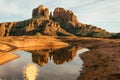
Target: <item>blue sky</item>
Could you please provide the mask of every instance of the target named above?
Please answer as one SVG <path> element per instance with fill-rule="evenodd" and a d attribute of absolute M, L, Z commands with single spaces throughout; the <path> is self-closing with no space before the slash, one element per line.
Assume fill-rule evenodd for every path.
<path fill-rule="evenodd" d="M 52 11 L 57 7 L 62 7 L 66 9 L 72 10 L 76 15 L 77 16 L 79 21 L 83 23 L 90 24 L 94 25 L 107 30 L 107 31 L 114 32 L 120 32 L 120 0 L 0 0 L 0 22 L 18 21 L 19 21 L 31 18 L 32 14 L 32 10 L 40 5 L 45 5 L 47 7 Z"/>

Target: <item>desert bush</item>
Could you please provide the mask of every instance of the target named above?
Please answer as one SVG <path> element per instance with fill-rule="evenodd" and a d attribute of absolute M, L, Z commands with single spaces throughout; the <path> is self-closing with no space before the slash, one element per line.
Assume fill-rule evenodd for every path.
<path fill-rule="evenodd" d="M 86 35 L 90 37 L 101 38 L 109 38 L 113 35 L 111 33 L 107 32 L 91 32 Z"/>
<path fill-rule="evenodd" d="M 40 36 L 43 35 L 39 32 L 36 32 L 35 34 L 36 36 Z"/>
<path fill-rule="evenodd" d="M 111 38 L 120 39 L 120 33 L 117 33 L 113 35 L 112 36 Z"/>

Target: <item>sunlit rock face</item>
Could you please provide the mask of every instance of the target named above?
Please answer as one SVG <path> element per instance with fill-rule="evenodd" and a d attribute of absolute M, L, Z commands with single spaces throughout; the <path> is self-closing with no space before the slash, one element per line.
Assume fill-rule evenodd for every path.
<path fill-rule="evenodd" d="M 53 13 L 53 19 L 55 22 L 59 22 L 63 27 L 64 25 L 64 28 L 76 27 L 78 23 L 77 17 L 75 15 L 72 11 L 68 10 L 67 11 L 63 8 L 59 8 L 59 7 L 55 9 Z M 71 25 L 70 26 L 70 24 L 71 24 Z"/>
<path fill-rule="evenodd" d="M 38 8 L 33 9 L 32 14 L 32 18 L 31 18 L 27 20 L 16 22 L 8 22 L 0 23 L 0 36 L 16 36 L 31 35 L 35 35 L 36 33 L 40 33 L 41 35 L 58 36 L 85 36 L 96 37 L 97 34 L 97 37 L 110 37 L 108 36 L 110 33 L 102 29 L 95 26 L 91 25 L 84 24 L 78 21 L 77 17 L 71 10 L 67 10 L 63 8 L 57 7 L 53 12 L 49 12 L 49 9 L 44 6 L 45 5 L 41 5 L 37 7 Z"/>
<path fill-rule="evenodd" d="M 16 22 L 3 22 L 5 23 L 0 23 L 0 36 L 6 36 L 10 35 L 11 28 L 15 26 Z"/>
<path fill-rule="evenodd" d="M 40 5 L 40 6 L 34 9 L 32 13 L 32 18 L 33 18 L 46 17 L 44 18 L 49 19 L 49 9 L 44 6 L 45 5 Z"/>

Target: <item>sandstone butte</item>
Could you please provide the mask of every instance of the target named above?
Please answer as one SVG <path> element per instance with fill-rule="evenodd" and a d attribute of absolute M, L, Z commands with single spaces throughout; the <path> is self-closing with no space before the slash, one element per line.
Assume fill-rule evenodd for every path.
<path fill-rule="evenodd" d="M 31 19 L 15 22 L 6 22 L 0 23 L 0 36 L 16 36 L 31 35 L 35 35 L 36 33 L 40 33 L 41 35 L 56 36 L 86 36 L 91 33 L 97 33 L 101 32 L 104 33 L 102 32 L 110 33 L 106 31 L 105 30 L 92 25 L 82 24 L 84 23 L 79 22 L 76 15 L 70 10 L 66 10 L 63 8 L 58 7 L 52 12 L 50 12 L 48 8 L 47 8 L 43 5 L 41 5 L 37 7 L 38 8 L 33 9 L 32 14 L 32 18 L 29 18 Z"/>

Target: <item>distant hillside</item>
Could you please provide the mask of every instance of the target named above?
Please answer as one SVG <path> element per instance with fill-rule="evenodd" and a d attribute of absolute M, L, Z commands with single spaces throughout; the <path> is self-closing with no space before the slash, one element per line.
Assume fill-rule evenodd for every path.
<path fill-rule="evenodd" d="M 117 34 L 115 34 L 110 38 L 120 39 L 120 33 L 115 33 Z"/>
<path fill-rule="evenodd" d="M 98 37 L 110 37 L 111 35 L 111 33 L 110 33 L 105 30 L 92 25 L 90 25 L 84 24 L 78 21 L 76 16 L 73 12 L 69 10 L 65 10 L 64 8 L 54 8 L 56 9 L 52 12 L 49 12 L 49 9 L 42 5 L 40 5 L 40 6 L 34 9 L 32 13 L 32 18 L 27 20 L 16 22 L 8 22 L 0 23 L 0 36 L 14 36 L 31 35 L 35 35 L 39 33 L 41 35 L 58 36 L 81 36 Z"/>

